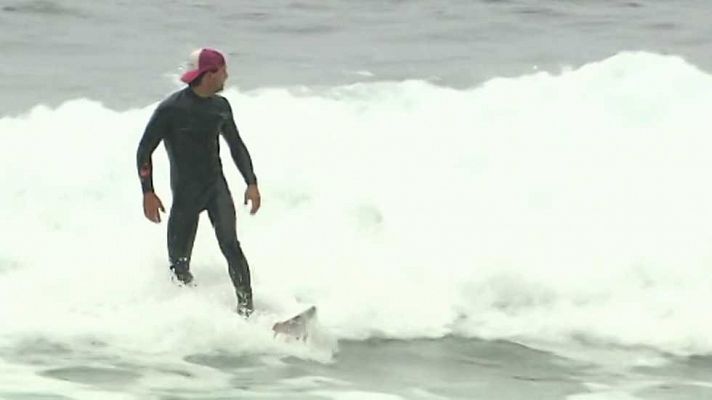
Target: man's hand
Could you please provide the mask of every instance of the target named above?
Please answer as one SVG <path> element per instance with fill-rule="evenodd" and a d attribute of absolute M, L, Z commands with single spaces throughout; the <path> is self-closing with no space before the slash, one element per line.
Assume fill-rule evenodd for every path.
<path fill-rule="evenodd" d="M 244 200 L 244 204 L 247 205 L 249 199 L 251 203 L 251 207 L 250 214 L 253 215 L 257 212 L 260 207 L 261 201 L 261 197 L 258 188 L 256 184 L 252 184 L 247 187 L 245 193 Z"/>
<path fill-rule="evenodd" d="M 146 218 L 155 223 L 159 223 L 161 222 L 159 210 L 165 213 L 165 210 L 160 199 L 158 197 L 154 192 L 148 192 L 144 194 L 143 201 L 143 207 Z"/>

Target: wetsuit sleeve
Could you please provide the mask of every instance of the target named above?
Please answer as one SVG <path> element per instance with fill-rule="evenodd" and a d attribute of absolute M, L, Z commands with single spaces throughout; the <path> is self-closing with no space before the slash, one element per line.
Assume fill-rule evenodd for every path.
<path fill-rule="evenodd" d="M 137 167 L 143 193 L 154 192 L 152 177 L 152 162 L 151 158 L 152 154 L 160 142 L 165 136 L 168 126 L 168 122 L 167 111 L 160 107 L 155 110 L 146 127 L 138 147 L 137 154 Z"/>
<path fill-rule="evenodd" d="M 245 145 L 240 136 L 234 120 L 234 118 L 231 107 L 226 99 L 224 99 L 229 115 L 221 131 L 230 149 L 232 157 L 238 169 L 242 175 L 247 185 L 256 184 L 257 180 L 254 173 L 252 161 L 249 153 Z"/>

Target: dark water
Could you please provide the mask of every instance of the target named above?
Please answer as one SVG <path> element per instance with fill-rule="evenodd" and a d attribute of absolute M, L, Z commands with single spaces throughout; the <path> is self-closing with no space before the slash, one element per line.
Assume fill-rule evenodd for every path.
<path fill-rule="evenodd" d="M 170 399 L 231 399 L 235 398 L 306 399 L 341 398 L 434 399 L 697 399 L 712 397 L 709 375 L 712 370 L 712 364 L 708 358 L 669 358 L 664 366 L 644 366 L 615 369 L 603 368 L 599 364 L 575 360 L 505 341 L 487 341 L 446 338 L 435 340 L 370 340 L 362 342 L 346 341 L 341 343 L 339 352 L 332 362 L 326 363 L 291 357 L 279 359 L 275 357 L 219 352 L 192 354 L 178 360 L 156 359 L 141 363 L 103 355 L 101 349 L 90 352 L 77 352 L 60 345 L 38 342 L 1 355 L 4 360 L 29 366 L 37 370 L 38 382 L 55 381 L 85 388 L 60 394 L 42 387 L 7 390 L 0 386 L 0 398 L 17 400 L 34 399 L 78 399 L 93 395 L 97 398 L 113 398 Z M 621 348 L 619 357 L 632 355 Z"/>
<path fill-rule="evenodd" d="M 426 79 L 444 85 L 458 87 L 473 85 L 491 77 L 520 75 L 538 69 L 557 71 L 566 64 L 575 66 L 608 57 L 624 50 L 644 50 L 682 55 L 703 68 L 712 68 L 712 49 L 708 19 L 712 4 L 703 0 L 667 1 L 560 1 L 508 0 L 396 1 L 328 2 L 281 0 L 256 2 L 244 1 L 150 1 L 129 0 L 106 2 L 83 0 L 1 0 L 0 5 L 0 49 L 5 59 L 0 65 L 0 76 L 4 76 L 0 98 L 0 114 L 14 114 L 39 103 L 55 104 L 69 98 L 88 97 L 122 109 L 152 103 L 175 87 L 175 75 L 189 52 L 196 47 L 214 46 L 230 54 L 231 84 L 244 88 L 302 85 L 327 86 L 370 80 Z"/>

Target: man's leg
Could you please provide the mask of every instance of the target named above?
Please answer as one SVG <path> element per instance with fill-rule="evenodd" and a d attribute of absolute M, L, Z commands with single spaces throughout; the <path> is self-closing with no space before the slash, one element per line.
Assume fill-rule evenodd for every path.
<path fill-rule="evenodd" d="M 184 284 L 188 284 L 194 279 L 190 271 L 190 260 L 198 224 L 199 216 L 199 211 L 191 207 L 187 207 L 174 203 L 175 204 L 171 207 L 167 230 L 168 236 L 167 240 L 170 266 L 178 280 Z"/>
<path fill-rule="evenodd" d="M 253 305 L 251 284 L 249 267 L 238 240 L 236 232 L 236 215 L 233 201 L 227 185 L 223 179 L 216 184 L 215 192 L 208 204 L 208 214 L 215 231 L 220 248 L 228 263 L 229 274 L 236 292 L 237 300 L 237 312 L 244 316 L 249 316 L 254 309 Z"/>

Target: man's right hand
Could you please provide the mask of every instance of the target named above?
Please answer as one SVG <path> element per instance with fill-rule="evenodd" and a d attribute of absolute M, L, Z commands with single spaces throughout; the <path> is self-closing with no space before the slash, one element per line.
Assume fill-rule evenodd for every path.
<path fill-rule="evenodd" d="M 143 203 L 144 214 L 146 218 L 155 223 L 159 223 L 161 222 L 159 210 L 165 213 L 165 210 L 160 199 L 158 197 L 154 192 L 149 192 L 145 193 L 144 192 Z"/>

